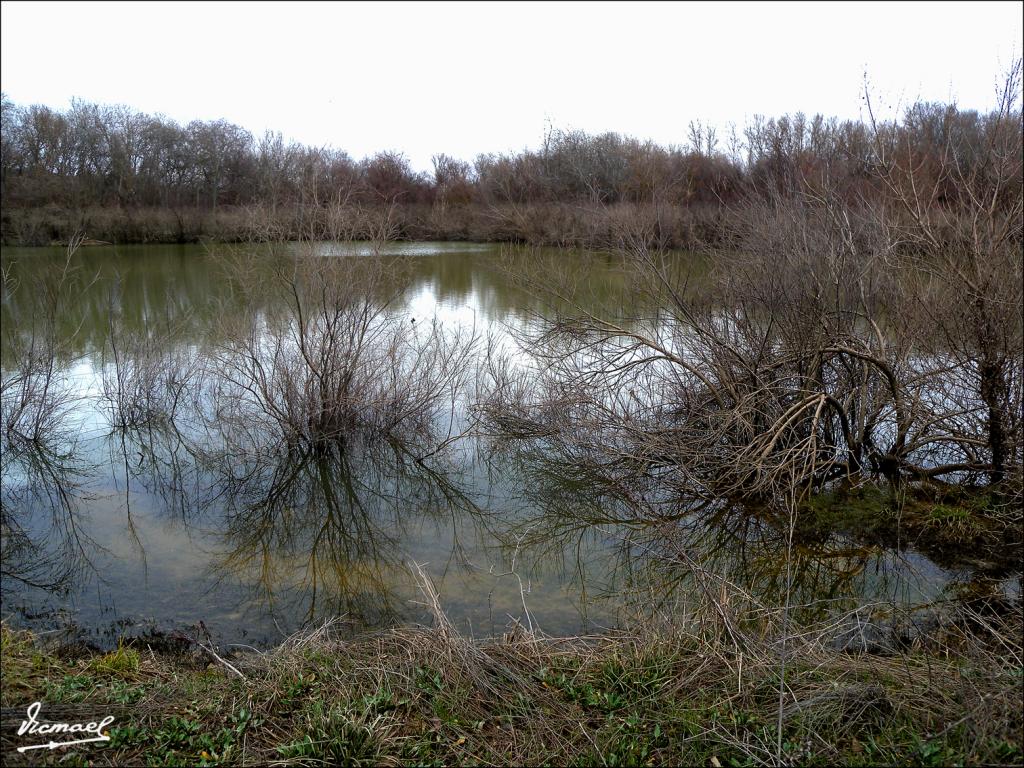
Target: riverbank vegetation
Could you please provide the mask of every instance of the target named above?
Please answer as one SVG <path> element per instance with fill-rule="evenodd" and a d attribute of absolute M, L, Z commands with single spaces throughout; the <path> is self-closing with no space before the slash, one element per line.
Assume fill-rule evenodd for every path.
<path fill-rule="evenodd" d="M 244 240 L 271 222 L 282 238 L 294 239 L 322 233 L 325 217 L 343 211 L 350 231 L 359 239 L 373 237 L 385 226 L 393 239 L 507 241 L 566 246 L 605 247 L 624 222 L 644 222 L 667 247 L 692 248 L 730 244 L 737 211 L 769 194 L 795 200 L 809 190 L 830 189 L 846 206 L 884 207 L 894 189 L 878 171 L 898 167 L 902 179 L 913 168 L 918 212 L 956 209 L 967 192 L 960 177 L 989 173 L 993 135 L 1020 132 L 1019 111 L 981 113 L 946 104 L 916 103 L 891 120 L 857 121 L 799 114 L 770 118 L 760 116 L 724 135 L 695 121 L 677 145 L 667 147 L 613 133 L 590 135 L 580 131 L 549 129 L 538 149 L 482 155 L 471 160 L 435 155 L 433 173 L 416 172 L 401 153 L 383 152 L 357 161 L 340 149 L 286 143 L 279 132 L 256 137 L 228 121 L 192 121 L 184 126 L 164 116 L 139 113 L 127 107 L 74 102 L 63 112 L 42 105 L 20 106 L 2 98 L 1 236 L 5 244 L 41 245 L 67 241 L 78 231 L 95 240 L 122 243 Z M 1012 75 L 1009 96 L 1020 86 Z"/>
<path fill-rule="evenodd" d="M 532 625 L 527 588 L 506 635 L 477 639 L 456 632 L 429 577 L 413 565 L 432 624 L 350 637 L 331 626 L 299 634 L 272 651 L 229 655 L 198 624 L 191 636 L 130 638 L 110 653 L 47 648 L 31 637 L 3 627 L 3 714 L 39 699 L 70 712 L 121 707 L 109 746 L 75 756 L 100 762 L 296 764 L 734 764 L 1019 763 L 1022 758 L 1020 559 L 1024 500 L 1024 192 L 1019 61 L 991 113 L 982 115 L 946 105 L 915 105 L 897 122 L 846 123 L 798 117 L 755 122 L 722 152 L 714 134 L 695 125 L 687 149 L 664 149 L 617 137 L 553 132 L 540 150 L 464 163 L 437 157 L 434 178 L 418 176 L 395 154 L 365 159 L 251 138 L 226 123 L 189 125 L 76 103 L 67 114 L 4 105 L 4 237 L 14 243 L 70 239 L 68 259 L 30 294 L 50 302 L 7 333 L 18 364 L 4 367 L 2 418 L 4 472 L 30 479 L 4 489 L 4 577 L 24 580 L 52 549 L 12 492 L 50 494 L 51 537 L 84 554 L 67 486 L 50 467 L 69 463 L 66 417 L 74 404 L 61 381 L 61 304 L 82 234 L 104 240 L 128 220 L 146 240 L 152 215 L 170 239 L 231 239 L 210 250 L 232 288 L 201 342 L 164 355 L 157 324 L 133 336 L 110 325 L 101 398 L 127 464 L 133 431 L 164 425 L 185 459 L 223 468 L 205 488 L 227 508 L 240 559 L 270 568 L 277 544 L 299 559 L 329 552 L 312 581 L 338 593 L 368 549 L 347 550 L 352 519 L 395 527 L 395 498 L 448 514 L 469 495 L 445 473 L 474 454 L 530 490 L 531 506 L 505 532 L 516 549 L 598 530 L 619 537 L 628 575 L 620 630 L 600 637 L 551 639 Z M 387 242 L 420 235 L 524 241 L 507 252 L 506 273 L 535 303 L 497 339 L 392 312 L 409 263 L 387 254 Z M 958 599 L 902 598 L 900 583 L 873 601 L 842 585 L 866 569 L 860 550 L 865 537 L 898 551 L 910 546 L 960 567 L 973 558 L 977 577 Z M 629 298 L 598 296 L 586 270 L 570 269 L 543 244 L 599 246 Z M 368 258 L 336 255 L 323 241 L 367 239 Z M 193 505 L 176 476 L 166 487 L 182 510 Z M 326 520 L 311 533 L 277 526 L 308 517 Z M 826 588 L 802 586 L 809 571 L 826 572 Z M 40 759 L 16 754 L 4 728 L 5 759 Z M 676 252 L 696 247 L 704 261 Z"/>
<path fill-rule="evenodd" d="M 629 765 L 890 764 L 947 765 L 1015 764 L 1022 759 L 1020 615 L 1005 615 L 987 601 L 964 602 L 944 622 L 900 647 L 865 653 L 828 644 L 829 626 L 807 627 L 785 638 L 780 611 L 744 613 L 729 581 L 717 578 L 690 613 L 639 623 L 636 630 L 593 637 L 549 638 L 521 628 L 484 642 L 464 637 L 449 624 L 428 581 L 423 594 L 436 613 L 432 628 L 391 630 L 346 641 L 328 625 L 292 638 L 271 652 L 219 655 L 200 634 L 174 640 L 136 639 L 108 653 L 47 649 L 28 634 L 1 627 L 5 763 L 15 764 L 290 765 Z M 28 703 L 42 699 L 47 718 L 73 721 L 115 715 L 110 744 L 17 754 L 12 734 Z M 792 658 L 785 673 L 786 705 L 778 707 L 779 643 L 785 641 Z"/>

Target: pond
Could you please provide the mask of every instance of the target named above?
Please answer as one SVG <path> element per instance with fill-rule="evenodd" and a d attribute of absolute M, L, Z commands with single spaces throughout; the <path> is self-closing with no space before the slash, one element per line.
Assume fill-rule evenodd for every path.
<path fill-rule="evenodd" d="M 555 471 L 537 453 L 508 451 L 472 427 L 479 366 L 497 349 L 515 350 L 515 338 L 537 316 L 555 310 L 509 276 L 519 259 L 542 258 L 577 275 L 595 309 L 630 304 L 630 285 L 610 256 L 552 251 L 534 255 L 501 246 L 449 243 L 316 245 L 317 256 L 343 264 L 333 276 L 344 283 L 352 264 L 384 265 L 365 286 L 375 313 L 360 332 L 377 339 L 358 364 L 376 366 L 363 385 L 423 398 L 418 371 L 441 360 L 447 369 L 444 386 L 429 394 L 430 413 L 405 431 L 381 428 L 353 412 L 337 449 L 284 446 L 276 429 L 293 416 L 273 412 L 284 389 L 252 394 L 263 361 L 310 353 L 301 344 L 293 350 L 289 292 L 273 290 L 289 255 L 266 248 L 213 253 L 201 246 L 83 247 L 68 261 L 62 248 L 4 248 L 3 318 L 3 619 L 106 647 L 120 634 L 191 633 L 200 625 L 219 642 L 268 647 L 309 624 L 336 618 L 355 631 L 430 620 L 415 573 L 417 564 L 430 577 L 453 624 L 472 636 L 500 634 L 518 623 L 555 635 L 597 632 L 619 624 L 641 604 L 672 613 L 691 589 L 662 564 L 646 562 L 632 527 L 613 522 L 566 525 L 564 520 L 601 519 L 600 508 L 613 504 L 562 467 Z M 804 604 L 846 606 L 872 602 L 925 605 L 985 578 L 1003 589 L 1014 589 L 1014 575 L 998 569 L 991 573 L 890 538 L 839 525 L 801 538 L 793 585 Z M 722 509 L 687 522 L 690 549 L 709 567 L 772 599 L 779 597 L 784 529 L 769 518 Z M 172 416 L 155 420 L 132 411 L 141 400 L 166 402 L 173 389 Z M 237 405 L 251 396 L 264 399 L 259 418 Z M 395 339 L 412 345 L 416 354 L 394 358 Z M 34 412 L 26 392 L 39 394 L 48 407 Z"/>

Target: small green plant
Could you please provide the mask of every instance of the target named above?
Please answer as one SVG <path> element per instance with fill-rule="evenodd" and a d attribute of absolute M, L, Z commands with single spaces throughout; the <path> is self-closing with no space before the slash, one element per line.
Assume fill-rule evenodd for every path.
<path fill-rule="evenodd" d="M 633 714 L 613 726 L 605 738 L 600 757 L 602 763 L 610 766 L 645 765 L 650 762 L 656 750 L 668 744 L 660 724 L 654 724 L 653 728 L 643 721 L 639 715 Z"/>
<path fill-rule="evenodd" d="M 397 708 L 405 706 L 409 703 L 408 699 L 396 700 L 394 693 L 389 690 L 382 689 L 370 694 L 364 695 L 358 702 L 358 706 L 361 711 L 368 714 L 373 713 L 381 713 L 388 712 Z"/>
<path fill-rule="evenodd" d="M 915 752 L 916 761 L 921 765 L 926 766 L 946 766 L 952 764 L 954 755 L 948 752 L 943 744 L 932 740 L 926 741 L 917 740 Z"/>
<path fill-rule="evenodd" d="M 295 699 L 300 697 L 308 691 L 312 686 L 316 678 L 315 674 L 311 674 L 307 676 L 299 674 L 296 678 L 288 683 L 282 698 L 287 699 Z"/>
<path fill-rule="evenodd" d="M 243 708 L 229 716 L 227 726 L 208 731 L 202 721 L 188 717 L 172 716 L 154 728 L 131 726 L 111 728 L 111 747 L 145 747 L 148 756 L 147 762 L 156 765 L 177 765 L 185 763 L 200 765 L 214 765 L 230 761 L 244 733 L 251 725 L 260 723 L 247 708 Z"/>
<path fill-rule="evenodd" d="M 433 696 L 442 690 L 442 678 L 440 672 L 427 667 L 417 667 L 415 671 L 415 686 L 422 692 L 429 696 Z"/>
<path fill-rule="evenodd" d="M 57 703 L 73 703 L 83 701 L 89 698 L 99 689 L 98 681 L 92 675 L 79 674 L 63 675 L 59 680 L 46 679 L 45 684 L 45 699 Z"/>
<path fill-rule="evenodd" d="M 139 685 L 132 685 L 120 680 L 115 680 L 108 686 L 107 693 L 108 698 L 113 702 L 120 705 L 130 705 L 139 701 L 146 694 L 146 687 Z"/>
<path fill-rule="evenodd" d="M 975 512 L 965 506 L 942 504 L 936 504 L 925 515 L 922 522 L 922 527 L 941 539 L 962 542 L 970 541 L 983 534 L 985 529 Z"/>
<path fill-rule="evenodd" d="M 332 709 L 322 716 L 314 719 L 300 740 L 277 748 L 281 758 L 322 761 L 331 764 L 350 766 L 368 766 L 377 764 L 380 750 L 378 731 L 383 721 L 379 714 L 373 721 L 368 721 L 358 714 L 338 709 Z"/>
<path fill-rule="evenodd" d="M 95 673 L 127 677 L 134 677 L 140 670 L 140 657 L 138 651 L 120 642 L 116 650 L 91 661 L 88 668 Z"/>

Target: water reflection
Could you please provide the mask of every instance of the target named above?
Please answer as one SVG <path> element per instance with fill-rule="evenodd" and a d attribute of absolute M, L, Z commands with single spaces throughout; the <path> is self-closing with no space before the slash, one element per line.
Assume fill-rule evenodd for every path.
<path fill-rule="evenodd" d="M 529 489 L 529 513 L 508 531 L 534 553 L 552 547 L 560 552 L 565 542 L 600 534 L 607 549 L 616 555 L 613 567 L 583 563 L 581 579 L 618 604 L 619 615 L 685 620 L 723 601 L 736 616 L 766 616 L 788 603 L 790 618 L 805 625 L 834 621 L 847 614 L 863 617 L 928 615 L 967 594 L 995 594 L 1020 598 L 1019 559 L 1005 547 L 1008 559 L 967 565 L 961 552 L 945 550 L 901 520 L 899 498 L 888 499 L 889 506 L 865 503 L 860 517 L 829 514 L 831 509 L 800 508 L 790 538 L 790 517 L 775 510 L 719 500 L 681 502 L 657 496 L 657 478 L 648 485 L 608 483 L 608 470 L 593 478 L 580 469 L 586 465 L 530 443 L 499 441 L 491 443 L 493 458 L 520 478 L 519 487 Z"/>
<path fill-rule="evenodd" d="M 28 293 L 34 297 L 35 309 L 27 317 L 3 322 L 3 352 L 0 380 L 0 550 L 4 580 L 50 592 L 65 592 L 74 579 L 91 567 L 90 553 L 99 547 L 81 525 L 80 501 L 91 467 L 79 449 L 80 442 L 74 416 L 83 403 L 68 364 L 78 329 L 64 327 L 60 322 L 72 297 L 72 289 L 83 273 L 65 253 L 64 258 L 47 262 L 42 268 L 23 276 L 3 267 L 3 307 L 16 306 L 15 295 Z"/>
<path fill-rule="evenodd" d="M 265 600 L 272 610 L 284 600 L 292 602 L 284 613 L 310 621 L 319 616 L 344 616 L 362 626 L 385 626 L 403 612 L 395 586 L 402 581 L 402 543 L 425 516 L 435 521 L 458 518 L 458 528 L 471 528 L 475 505 L 449 474 L 436 471 L 417 461 L 408 446 L 395 441 L 358 439 L 323 450 L 302 449 L 240 462 L 227 454 L 218 470 L 224 505 L 218 560 L 213 567 L 219 578 L 248 582 L 256 592 L 255 599 Z"/>
<path fill-rule="evenodd" d="M 58 451 L 49 441 L 23 441 L 16 439 L 4 439 L 1 464 L 3 481 L 0 493 L 0 557 L 3 579 L 48 592 L 66 592 L 93 569 L 92 555 L 101 548 L 83 524 L 80 503 L 90 468 L 76 455 L 75 444 L 64 442 Z"/>
<path fill-rule="evenodd" d="M 18 605 L 25 623 L 48 610 L 88 630 L 186 627 L 201 620 L 220 638 L 267 644 L 321 617 L 345 615 L 353 629 L 423 619 L 408 561 L 425 562 L 455 623 L 468 631 L 500 633 L 509 621 L 534 622 L 549 633 L 573 633 L 614 623 L 617 615 L 684 612 L 702 590 L 728 583 L 752 605 L 778 605 L 786 585 L 787 523 L 768 513 L 715 501 L 683 504 L 665 495 L 663 477 L 617 485 L 614 470 L 588 476 L 569 456 L 462 434 L 472 425 L 473 369 L 489 346 L 467 342 L 486 332 L 493 347 L 545 306 L 509 281 L 501 270 L 538 254 L 503 254 L 490 247 L 440 248 L 421 244 L 388 252 L 370 290 L 294 297 L 272 278 L 288 265 L 288 253 L 249 253 L 245 274 L 225 275 L 225 257 L 186 247 L 96 249 L 80 252 L 77 270 L 63 272 L 60 295 L 71 299 L 53 312 L 53 291 L 32 289 L 64 268 L 60 252 L 6 248 L 3 304 L 2 584 L 6 617 Z M 930 603 L 972 582 L 972 571 L 908 548 L 905 538 L 830 524 L 797 528 L 788 586 L 798 619 L 809 621 L 872 604 L 910 606 Z M 601 257 L 577 264 L 594 302 L 624 303 L 630 289 L 611 261 Z M 364 335 L 362 378 L 331 413 L 317 386 L 326 380 L 335 394 L 354 381 L 342 364 L 351 335 Z M 350 289 L 358 284 L 347 265 L 356 254 L 344 248 L 333 257 L 332 280 Z M 304 277 L 306 292 L 326 279 L 316 271 Z M 437 362 L 446 373 L 441 387 L 431 387 Z"/>

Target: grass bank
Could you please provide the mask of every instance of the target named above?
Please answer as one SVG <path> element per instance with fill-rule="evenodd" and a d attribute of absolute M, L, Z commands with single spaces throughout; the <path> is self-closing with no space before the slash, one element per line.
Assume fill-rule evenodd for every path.
<path fill-rule="evenodd" d="M 516 632 L 500 640 L 473 641 L 455 633 L 442 616 L 434 628 L 392 630 L 345 641 L 327 627 L 292 638 L 271 652 L 219 658 L 198 646 L 164 653 L 137 641 L 105 654 L 47 650 L 30 634 L 2 626 L 3 764 L 120 765 L 653 765 L 757 765 L 777 762 L 779 722 L 783 763 L 860 765 L 893 764 L 939 765 L 1020 764 L 1022 757 L 1021 617 L 1019 612 L 998 618 L 963 612 L 898 654 L 858 654 L 833 649 L 813 632 L 787 638 L 784 694 L 779 705 L 780 644 L 776 634 L 709 618 L 685 630 L 665 628 L 587 638 L 554 639 Z M 32 701 L 43 701 L 42 717 L 65 722 L 89 721 L 114 714 L 109 743 L 18 753 L 17 725 Z"/>

